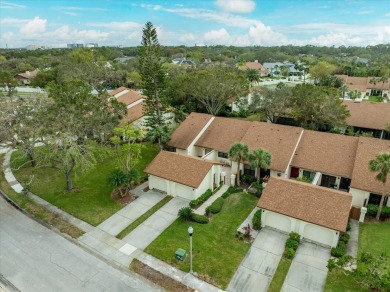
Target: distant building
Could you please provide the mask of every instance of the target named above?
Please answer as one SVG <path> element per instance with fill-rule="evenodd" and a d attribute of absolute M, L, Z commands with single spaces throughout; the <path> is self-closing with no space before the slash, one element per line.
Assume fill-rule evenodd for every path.
<path fill-rule="evenodd" d="M 72 44 L 67 44 L 67 48 L 71 49 L 78 48 L 83 48 L 84 46 L 84 44 L 78 44 L 74 43 Z"/>
<path fill-rule="evenodd" d="M 357 64 L 367 65 L 369 63 L 369 59 L 365 58 L 360 58 L 358 57 L 354 62 Z"/>
<path fill-rule="evenodd" d="M 84 45 L 86 46 L 84 47 L 90 48 L 94 48 L 98 47 L 98 43 L 88 43 Z"/>
<path fill-rule="evenodd" d="M 380 81 L 380 77 L 353 77 L 346 75 L 335 75 L 343 80 L 343 84 L 347 86 L 349 91 L 357 91 L 361 92 L 361 98 L 367 98 L 370 96 L 380 96 L 384 98 L 388 98 L 390 91 L 390 78 L 386 79 L 388 80 Z"/>
<path fill-rule="evenodd" d="M 132 56 L 130 57 L 118 57 L 113 60 L 116 61 L 120 63 L 126 63 L 128 60 L 136 58 L 137 57 Z"/>
<path fill-rule="evenodd" d="M 26 46 L 26 49 L 29 50 L 46 49 L 47 49 L 47 47 L 42 45 L 30 45 Z"/>
<path fill-rule="evenodd" d="M 282 75 L 282 68 L 284 67 L 288 67 L 289 72 L 289 76 L 297 76 L 301 74 L 301 72 L 295 68 L 295 65 L 291 63 L 285 62 L 275 62 L 273 63 L 264 63 L 263 66 L 267 69 L 269 70 L 269 74 L 272 76 L 275 76 Z"/>
<path fill-rule="evenodd" d="M 184 64 L 189 65 L 195 66 L 196 65 L 194 61 L 184 58 L 180 58 L 176 59 L 173 59 L 172 62 L 174 64 L 176 64 L 180 66 Z"/>
<path fill-rule="evenodd" d="M 37 69 L 33 71 L 27 71 L 23 73 L 16 74 L 15 77 L 18 81 L 19 85 L 29 85 L 32 78 L 33 78 L 37 75 L 38 71 Z"/>
<path fill-rule="evenodd" d="M 266 76 L 268 75 L 270 71 L 266 68 L 260 63 L 259 64 L 258 60 L 253 61 L 255 62 L 247 62 L 241 66 L 239 66 L 239 69 L 242 70 L 256 70 L 259 74 L 261 76 Z"/>

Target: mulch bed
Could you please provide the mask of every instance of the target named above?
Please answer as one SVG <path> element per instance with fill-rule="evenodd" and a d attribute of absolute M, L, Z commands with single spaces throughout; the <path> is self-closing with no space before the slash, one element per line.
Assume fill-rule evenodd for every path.
<path fill-rule="evenodd" d="M 135 259 L 134 259 L 130 266 L 133 271 L 139 274 L 154 283 L 162 287 L 168 291 L 173 292 L 191 292 L 196 291 L 179 282 L 157 271 L 145 264 Z"/>
<path fill-rule="evenodd" d="M 364 222 L 390 222 L 390 218 L 382 219 L 381 219 L 378 221 L 377 221 L 375 217 L 373 217 L 366 215 L 364 221 Z"/>
<path fill-rule="evenodd" d="M 119 190 L 120 189 L 114 189 L 112 193 L 111 192 L 111 197 L 122 205 L 126 205 L 131 202 L 135 200 L 137 197 L 133 195 L 130 191 L 126 191 L 126 187 L 125 187 L 123 188 L 122 189 L 122 196 L 121 194 Z"/>

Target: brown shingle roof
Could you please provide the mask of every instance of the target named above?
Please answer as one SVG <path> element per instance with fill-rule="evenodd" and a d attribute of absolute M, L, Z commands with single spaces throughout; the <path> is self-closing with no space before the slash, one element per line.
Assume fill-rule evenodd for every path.
<path fill-rule="evenodd" d="M 390 103 L 359 102 L 344 100 L 343 102 L 347 107 L 351 115 L 347 119 L 347 124 L 351 126 L 382 130 L 385 129 L 386 124 L 390 121 Z"/>
<path fill-rule="evenodd" d="M 197 113 L 193 112 L 186 118 L 174 132 L 171 137 L 170 141 L 168 143 L 170 146 L 182 149 L 187 149 L 189 145 L 193 142 L 196 137 L 207 123 L 208 123 L 213 116 L 212 115 Z"/>
<path fill-rule="evenodd" d="M 109 94 L 111 96 L 113 96 L 125 90 L 129 90 L 128 88 L 124 87 L 120 87 L 116 89 L 111 91 Z"/>
<path fill-rule="evenodd" d="M 123 103 L 127 105 L 129 105 L 133 103 L 138 100 L 142 99 L 143 97 L 141 94 L 135 91 L 130 89 L 128 92 L 118 97 L 117 98 L 118 101 Z"/>
<path fill-rule="evenodd" d="M 173 152 L 161 151 L 148 166 L 144 171 L 149 174 L 195 188 L 199 187 L 201 183 L 210 170 L 214 162 Z"/>
<path fill-rule="evenodd" d="M 211 124 L 204 133 L 194 145 L 198 146 L 211 149 L 227 153 L 232 145 L 236 142 L 240 141 L 252 123 L 251 122 L 234 119 L 216 117 Z"/>
<path fill-rule="evenodd" d="M 359 138 L 328 133 L 305 130 L 302 137 L 293 159 L 291 165 L 300 168 L 318 171 L 348 178 L 351 178 L 354 164 L 354 161 L 358 144 L 358 139 Z"/>
<path fill-rule="evenodd" d="M 258 207 L 301 220 L 342 232 L 346 231 L 347 224 L 352 200 L 352 196 L 348 193 L 343 192 L 317 186 L 302 182 L 279 178 L 271 177 L 264 190 L 258 203 Z"/>
<path fill-rule="evenodd" d="M 384 82 L 373 82 L 375 79 L 378 80 L 378 78 L 372 77 L 354 77 L 346 75 L 334 75 L 339 78 L 343 79 L 344 83 L 350 90 L 354 90 L 365 91 L 368 89 L 373 89 L 390 90 L 390 78 L 386 79 L 388 80 Z"/>
<path fill-rule="evenodd" d="M 302 128 L 281 125 L 268 123 L 256 122 L 253 121 L 240 142 L 247 144 L 250 152 L 260 147 L 270 152 L 272 156 L 271 164 L 270 168 L 277 171 L 285 172 L 292 157 L 302 131 Z"/>
<path fill-rule="evenodd" d="M 383 184 L 374 179 L 378 172 L 371 172 L 368 167 L 369 162 L 371 159 L 375 159 L 376 155 L 381 152 L 390 152 L 390 141 L 386 140 L 382 140 L 371 138 L 359 137 L 358 146 L 356 156 L 355 164 L 352 175 L 351 187 L 375 193 L 382 194 L 383 190 Z M 390 179 L 387 182 L 387 190 L 390 190 Z"/>
<path fill-rule="evenodd" d="M 140 103 L 128 109 L 127 110 L 127 116 L 126 116 L 121 120 L 121 124 L 130 123 L 135 121 L 139 119 L 143 116 L 143 102 Z"/>

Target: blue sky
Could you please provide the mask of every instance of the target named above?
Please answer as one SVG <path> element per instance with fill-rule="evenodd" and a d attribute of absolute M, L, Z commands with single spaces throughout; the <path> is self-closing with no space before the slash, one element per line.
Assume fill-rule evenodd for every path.
<path fill-rule="evenodd" d="M 151 21 L 157 29 L 159 40 L 162 45 L 232 45 L 237 46 L 260 45 L 264 46 L 281 45 L 310 45 L 327 46 L 354 45 L 363 46 L 381 43 L 390 43 L 390 0 L 211 0 L 168 0 L 164 1 L 136 0 L 74 0 L 27 0 L 23 1 L 9 0 L 0 0 L 0 47 L 23 47 L 31 44 L 55 47 L 65 47 L 67 43 L 98 43 L 99 45 L 122 46 L 137 46 L 141 43 L 142 28 L 146 21 Z"/>

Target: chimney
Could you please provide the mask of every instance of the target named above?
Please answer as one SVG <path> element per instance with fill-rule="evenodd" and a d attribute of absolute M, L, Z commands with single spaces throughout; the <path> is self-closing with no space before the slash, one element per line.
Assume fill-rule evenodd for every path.
<path fill-rule="evenodd" d="M 258 63 L 258 60 L 255 60 L 255 63 Z"/>

